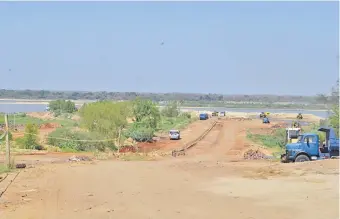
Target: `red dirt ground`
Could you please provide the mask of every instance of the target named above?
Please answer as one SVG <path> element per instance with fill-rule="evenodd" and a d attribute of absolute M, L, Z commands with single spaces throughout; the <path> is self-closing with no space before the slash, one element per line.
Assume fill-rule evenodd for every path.
<path fill-rule="evenodd" d="M 42 219 L 68 218 L 97 219 L 115 218 L 126 219 L 130 218 L 149 219 L 186 219 L 190 218 L 201 219 L 211 218 L 218 219 L 232 218 L 237 219 L 274 219 L 307 218 L 312 219 L 339 218 L 339 195 L 338 191 L 339 181 L 338 176 L 339 166 L 337 160 L 320 161 L 296 164 L 284 164 L 266 161 L 251 161 L 235 160 L 240 152 L 246 148 L 248 143 L 245 137 L 247 128 L 256 128 L 267 127 L 259 120 L 251 121 L 221 121 L 221 125 L 216 126 L 206 137 L 188 152 L 187 156 L 165 159 L 158 161 L 117 161 L 111 160 L 86 163 L 70 163 L 38 164 L 33 168 L 23 169 L 0 200 L 0 218 L 9 219 L 23 218 Z M 183 143 L 199 136 L 204 131 L 199 129 L 192 132 L 188 130 L 182 139 Z M 16 175 L 12 173 L 0 185 L 0 190 L 7 186 Z M 45 160 L 51 157 L 58 159 L 71 157 L 71 155 L 50 154 L 45 156 Z M 22 156 L 22 159 L 37 158 L 43 159 L 44 155 L 39 156 Z M 169 149 L 176 144 L 172 143 L 163 148 Z M 207 127 L 198 121 L 198 126 Z"/>

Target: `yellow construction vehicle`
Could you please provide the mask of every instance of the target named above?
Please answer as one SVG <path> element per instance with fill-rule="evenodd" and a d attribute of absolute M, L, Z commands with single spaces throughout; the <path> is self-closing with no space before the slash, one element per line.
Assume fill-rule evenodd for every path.
<path fill-rule="evenodd" d="M 299 113 L 296 118 L 300 120 L 304 119 L 303 118 L 302 114 L 300 113 Z"/>
<path fill-rule="evenodd" d="M 264 118 L 269 116 L 271 114 L 268 112 L 261 112 L 260 114 L 260 118 Z"/>
<path fill-rule="evenodd" d="M 299 122 L 297 121 L 293 121 L 292 124 L 292 128 L 301 128 L 301 126 Z"/>

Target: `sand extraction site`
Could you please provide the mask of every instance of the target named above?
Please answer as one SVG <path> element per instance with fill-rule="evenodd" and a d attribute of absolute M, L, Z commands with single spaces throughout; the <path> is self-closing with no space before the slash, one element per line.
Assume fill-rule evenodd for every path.
<path fill-rule="evenodd" d="M 339 169 L 338 160 L 329 160 L 283 164 L 276 160 L 244 160 L 244 154 L 248 149 L 256 148 L 266 155 L 266 150 L 248 141 L 246 134 L 249 129 L 261 131 L 274 129 L 277 123 L 264 124 L 258 119 L 213 118 L 205 121 L 196 121 L 182 131 L 182 139 L 178 141 L 171 141 L 165 138 L 156 143 L 140 145 L 145 151 L 139 154 L 102 155 L 86 154 L 92 160 L 86 161 L 74 158 L 71 163 L 69 159 L 74 154 L 60 153 L 49 153 L 41 155 L 15 155 L 16 162 L 25 162 L 28 168 L 1 175 L 0 189 L 3 193 L 0 199 L 0 219 L 75 219 L 107 219 L 111 218 L 128 219 L 132 218 L 145 219 L 227 219 L 285 219 L 298 218 L 321 219 L 339 219 Z M 196 140 L 192 147 L 176 157 L 170 155 L 172 151 Z"/>

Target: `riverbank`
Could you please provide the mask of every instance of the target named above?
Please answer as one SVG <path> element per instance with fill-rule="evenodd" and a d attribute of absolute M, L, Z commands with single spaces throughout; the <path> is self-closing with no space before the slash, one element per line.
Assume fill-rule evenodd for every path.
<path fill-rule="evenodd" d="M 224 105 L 217 104 L 219 105 L 214 106 L 214 104 L 207 104 L 202 106 L 202 104 L 198 104 L 198 106 L 190 106 L 182 105 L 181 108 L 186 109 L 237 109 L 246 110 L 251 109 L 255 110 L 260 109 L 287 110 L 294 111 L 304 110 L 323 111 L 328 111 L 320 106 L 313 105 L 300 107 L 302 106 L 298 104 L 294 105 L 273 104 L 269 105 L 265 104 L 253 104 L 229 103 Z M 0 99 L 0 105 L 4 104 L 7 105 L 13 105 L 17 104 L 24 105 L 46 105 L 53 100 L 26 99 Z M 95 100 L 72 100 L 78 107 L 85 103 L 89 103 L 97 101 Z M 160 107 L 164 107 L 164 105 L 160 105 Z"/>

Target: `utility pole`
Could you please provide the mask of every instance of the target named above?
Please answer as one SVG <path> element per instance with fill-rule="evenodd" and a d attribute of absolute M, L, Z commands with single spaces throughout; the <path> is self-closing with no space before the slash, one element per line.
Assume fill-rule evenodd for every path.
<path fill-rule="evenodd" d="M 10 149 L 9 134 L 8 118 L 8 116 L 9 115 L 5 114 L 5 124 L 6 128 L 5 126 L 6 134 L 6 163 L 8 168 L 9 168 L 11 164 L 10 153 Z"/>

